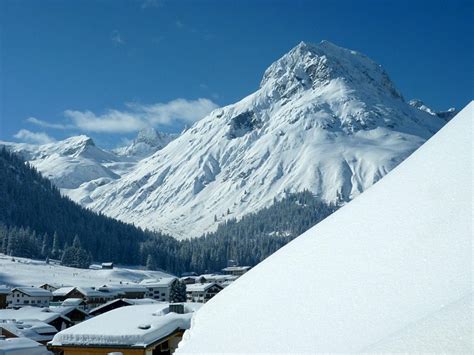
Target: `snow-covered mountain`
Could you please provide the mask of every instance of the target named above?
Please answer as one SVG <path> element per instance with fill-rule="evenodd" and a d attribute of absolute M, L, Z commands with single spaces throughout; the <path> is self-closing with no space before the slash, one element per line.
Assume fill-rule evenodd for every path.
<path fill-rule="evenodd" d="M 147 157 L 166 146 L 170 142 L 178 136 L 177 134 L 173 134 L 160 132 L 153 128 L 149 128 L 147 129 L 141 130 L 138 134 L 137 138 L 132 141 L 131 144 L 115 149 L 113 152 L 120 156 L 130 157 L 140 159 Z"/>
<path fill-rule="evenodd" d="M 132 170 L 139 160 L 151 155 L 162 148 L 178 135 L 161 133 L 152 128 L 140 131 L 135 139 L 128 145 L 109 151 L 97 147 L 93 140 L 86 135 L 74 136 L 61 141 L 40 145 L 22 143 L 0 142 L 10 150 L 19 154 L 55 184 L 66 195 L 82 205 L 91 202 L 89 194 L 99 186 L 103 186 Z"/>
<path fill-rule="evenodd" d="M 216 227 L 217 223 L 229 217 L 238 217 L 269 205 L 287 191 L 300 191 L 307 188 L 327 202 L 348 201 L 372 185 L 409 155 L 444 124 L 445 120 L 407 104 L 382 67 L 364 55 L 324 41 L 316 45 L 301 43 L 270 66 L 265 72 L 259 89 L 239 102 L 214 111 L 149 158 L 141 160 L 133 170 L 103 187 L 99 187 L 90 193 L 88 207 L 116 218 L 146 227 L 160 229 L 180 238 L 197 236 Z"/>
<path fill-rule="evenodd" d="M 472 259 L 473 231 L 472 208 L 473 157 L 472 144 L 474 101 L 416 152 L 369 190 L 273 254 L 214 297 L 194 316 L 191 329 L 186 332 L 178 349 L 178 354 L 267 353 L 345 353 L 465 354 L 474 353 Z"/>
<path fill-rule="evenodd" d="M 440 112 L 435 111 L 429 107 L 422 101 L 418 99 L 413 99 L 409 101 L 410 105 L 429 114 L 433 116 L 436 116 L 447 121 L 448 121 L 452 118 L 458 113 L 455 109 L 456 108 L 451 108 L 445 111 L 438 111 Z"/>
<path fill-rule="evenodd" d="M 43 175 L 51 180 L 58 187 L 62 189 L 76 189 L 83 183 L 99 179 L 109 181 L 120 177 L 115 170 L 110 168 L 120 161 L 115 154 L 108 152 L 97 147 L 91 138 L 83 135 L 68 138 L 62 141 L 39 145 L 20 143 L 14 143 L 0 142 L 1 145 L 5 145 L 10 150 L 19 154 L 26 160 L 40 171 Z"/>

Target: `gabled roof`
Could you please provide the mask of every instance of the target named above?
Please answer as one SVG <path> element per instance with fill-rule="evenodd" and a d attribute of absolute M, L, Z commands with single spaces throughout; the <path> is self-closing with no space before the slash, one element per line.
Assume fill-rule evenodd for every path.
<path fill-rule="evenodd" d="M 75 306 L 50 306 L 49 309 L 54 312 L 57 313 L 61 314 L 68 317 L 69 314 L 74 311 L 77 311 L 84 314 L 86 316 L 88 316 L 88 313 L 81 309 Z"/>
<path fill-rule="evenodd" d="M 12 292 L 17 291 L 21 292 L 31 297 L 51 297 L 52 293 L 48 290 L 42 289 L 43 288 L 31 287 L 17 287 L 13 289 L 12 288 Z"/>
<path fill-rule="evenodd" d="M 4 329 L 13 335 L 20 337 L 26 337 L 39 342 L 51 340 L 57 332 L 55 327 L 44 322 L 36 320 L 27 320 L 23 321 L 11 320 L 2 320 L 0 323 L 0 328 Z"/>
<path fill-rule="evenodd" d="M 169 287 L 174 281 L 178 279 L 179 278 L 173 277 L 162 277 L 164 278 L 154 279 L 146 279 L 141 281 L 140 284 L 146 287 Z"/>
<path fill-rule="evenodd" d="M 64 306 L 77 306 L 85 304 L 85 301 L 81 298 L 68 298 L 63 301 L 62 301 L 61 305 Z"/>
<path fill-rule="evenodd" d="M 215 286 L 216 286 L 221 289 L 223 288 L 219 284 L 212 282 L 210 283 L 200 283 L 190 284 L 186 285 L 186 292 L 202 292 L 207 291 L 210 287 Z"/>
<path fill-rule="evenodd" d="M 25 337 L 21 337 L 17 338 L 11 338 L 0 341 L 0 354 L 11 355 L 9 354 L 15 355 L 22 354 L 20 353 L 31 355 L 50 355 L 51 353 L 47 351 L 46 347 L 35 341 Z"/>
<path fill-rule="evenodd" d="M 157 303 L 159 304 L 139 305 L 134 305 L 115 309 L 92 318 L 70 328 L 64 330 L 60 332 L 55 336 L 50 344 L 56 346 L 96 347 L 98 346 L 143 348 L 158 341 L 173 333 L 179 329 L 184 330 L 189 328 L 193 312 L 200 308 L 201 304 L 187 303 L 184 304 L 186 314 L 180 314 L 169 312 L 169 304 L 165 303 Z"/>
<path fill-rule="evenodd" d="M 89 311 L 89 314 L 93 315 L 97 312 L 114 304 L 123 302 L 124 303 L 128 305 L 136 305 L 149 304 L 158 303 L 158 301 L 151 299 L 147 298 L 141 299 L 133 299 L 122 298 L 118 299 L 112 300 L 93 309 Z"/>
<path fill-rule="evenodd" d="M 47 308 L 34 307 L 30 306 L 26 306 L 18 309 L 6 309 L 0 310 L 0 320 L 9 320 L 13 319 L 18 320 L 38 320 L 44 322 L 49 323 L 53 321 L 58 318 L 62 318 L 67 321 L 71 320 L 67 317 L 61 314 L 53 312 L 51 309 Z"/>

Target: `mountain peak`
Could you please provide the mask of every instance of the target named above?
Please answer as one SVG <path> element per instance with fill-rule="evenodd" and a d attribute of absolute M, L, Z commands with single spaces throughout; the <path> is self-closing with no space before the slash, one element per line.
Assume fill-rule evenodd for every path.
<path fill-rule="evenodd" d="M 386 95 L 401 99 L 402 97 L 383 68 L 378 64 L 366 56 L 356 51 L 340 47 L 324 39 L 318 44 L 301 42 L 275 62 L 264 72 L 260 87 L 271 85 L 279 92 L 285 91 L 290 87 L 294 88 L 293 92 L 303 89 L 314 89 L 328 84 L 331 80 L 340 79 L 344 80 L 347 86 L 358 91 L 370 91 L 370 95 Z"/>

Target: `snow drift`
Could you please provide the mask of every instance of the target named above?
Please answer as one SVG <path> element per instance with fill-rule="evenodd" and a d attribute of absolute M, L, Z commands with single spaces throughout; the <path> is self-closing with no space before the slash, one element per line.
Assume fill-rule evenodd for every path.
<path fill-rule="evenodd" d="M 208 302 L 196 315 L 179 348 L 179 353 L 250 353 L 363 352 L 368 351 L 391 352 L 473 352 L 472 217 L 472 120 L 474 116 L 474 102 L 468 106 L 431 139 L 372 188 L 268 258 Z"/>

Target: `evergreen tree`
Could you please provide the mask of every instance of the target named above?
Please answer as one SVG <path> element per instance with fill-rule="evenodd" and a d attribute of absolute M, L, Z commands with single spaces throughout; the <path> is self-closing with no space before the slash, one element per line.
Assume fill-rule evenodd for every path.
<path fill-rule="evenodd" d="M 177 280 L 172 284 L 170 292 L 170 301 L 175 303 L 182 302 L 186 302 L 186 285 L 183 281 L 179 280 Z"/>
<path fill-rule="evenodd" d="M 52 246 L 51 255 L 53 258 L 59 258 L 60 253 L 59 238 L 57 232 L 54 232 L 53 238 L 53 242 Z"/>

